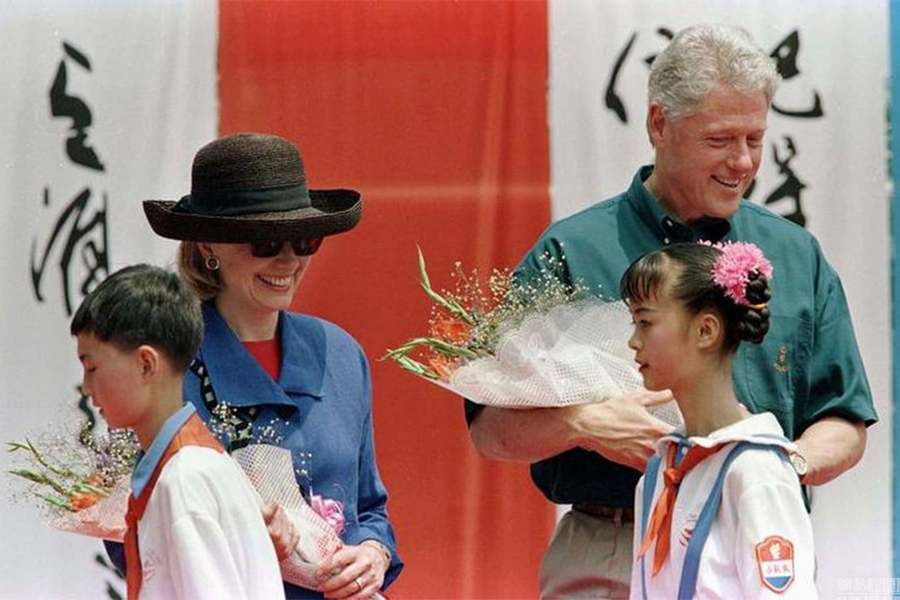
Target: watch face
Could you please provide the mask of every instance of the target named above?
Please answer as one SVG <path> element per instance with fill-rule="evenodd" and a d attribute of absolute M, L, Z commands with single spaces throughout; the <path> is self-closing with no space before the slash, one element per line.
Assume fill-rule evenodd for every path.
<path fill-rule="evenodd" d="M 795 452 L 790 454 L 790 459 L 793 467 L 798 476 L 802 477 L 806 475 L 808 468 L 807 462 L 803 456 Z"/>

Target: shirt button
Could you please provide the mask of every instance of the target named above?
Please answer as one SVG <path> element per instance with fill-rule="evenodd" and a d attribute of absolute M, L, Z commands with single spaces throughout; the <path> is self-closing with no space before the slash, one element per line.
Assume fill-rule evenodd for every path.
<path fill-rule="evenodd" d="M 667 245 L 670 243 L 670 239 L 667 237 L 665 238 L 664 239 L 664 244 L 668 244 Z"/>

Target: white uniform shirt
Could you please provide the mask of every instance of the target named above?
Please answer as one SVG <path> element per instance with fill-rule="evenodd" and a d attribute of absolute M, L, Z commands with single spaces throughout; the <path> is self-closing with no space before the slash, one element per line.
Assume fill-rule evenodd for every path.
<path fill-rule="evenodd" d="M 779 598 L 817 598 L 814 582 L 814 549 L 811 522 L 805 509 L 797 476 L 787 460 L 774 451 L 750 449 L 737 456 L 731 464 L 725 477 L 720 506 L 700 558 L 695 598 L 702 599 Z M 636 490 L 634 552 L 636 560 L 632 573 L 631 599 L 676 598 L 684 564 L 686 548 L 694 527 L 726 457 L 735 444 L 730 443 L 702 461 L 684 476 L 676 498 L 672 522 L 669 556 L 658 574 L 652 577 L 655 540 L 644 556 L 646 597 L 643 592 L 641 561 L 638 556 L 643 540 L 641 528 L 645 477 L 641 477 Z M 772 413 L 761 413 L 712 433 L 707 437 L 689 437 L 693 444 L 709 447 L 726 442 L 751 441 L 772 443 L 771 435 L 784 435 Z M 651 507 L 655 505 L 664 487 L 663 475 L 669 444 L 678 443 L 678 437 L 666 436 L 658 443 L 657 454 L 662 457 Z M 794 445 L 786 442 L 782 446 L 791 450 Z"/>
<path fill-rule="evenodd" d="M 284 599 L 284 591 L 276 555 L 261 514 L 260 500 L 238 465 L 226 454 L 205 447 L 189 446 L 180 449 L 164 466 L 138 526 L 138 539 L 143 579 L 140 594 L 141 600 L 206 599 Z"/>

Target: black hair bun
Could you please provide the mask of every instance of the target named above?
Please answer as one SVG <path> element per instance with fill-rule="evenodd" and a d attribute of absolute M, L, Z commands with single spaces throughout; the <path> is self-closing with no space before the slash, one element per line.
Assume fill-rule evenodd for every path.
<path fill-rule="evenodd" d="M 752 306 L 741 306 L 742 310 L 737 328 L 741 339 L 756 344 L 760 344 L 769 330 L 769 310 L 767 304 L 771 296 L 768 279 L 756 270 L 748 275 L 749 280 L 745 288 L 745 295 L 748 301 Z"/>

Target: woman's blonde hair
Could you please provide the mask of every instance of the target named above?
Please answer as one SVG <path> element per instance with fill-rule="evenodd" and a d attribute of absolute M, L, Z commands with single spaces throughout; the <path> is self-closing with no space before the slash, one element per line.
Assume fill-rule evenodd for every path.
<path fill-rule="evenodd" d="M 204 257 L 200 251 L 198 242 L 192 241 L 180 241 L 178 253 L 178 271 L 181 277 L 185 282 L 197 295 L 204 302 L 215 298 L 224 286 L 218 271 L 209 270 L 206 266 Z"/>

